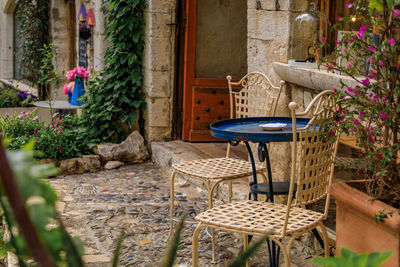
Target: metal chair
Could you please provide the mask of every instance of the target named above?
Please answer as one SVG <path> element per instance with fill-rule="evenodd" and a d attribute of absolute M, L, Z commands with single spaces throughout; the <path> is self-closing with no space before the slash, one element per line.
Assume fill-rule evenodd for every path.
<path fill-rule="evenodd" d="M 294 102 L 289 103 L 293 124 L 293 135 L 299 138 L 293 138 L 292 147 L 292 166 L 289 193 L 286 205 L 268 202 L 254 201 L 250 200 L 226 204 L 210 209 L 195 217 L 199 223 L 193 234 L 193 266 L 198 266 L 198 236 L 201 229 L 205 227 L 243 234 L 245 249 L 248 244 L 248 236 L 262 236 L 269 234 L 268 238 L 276 243 L 283 252 L 286 267 L 290 267 L 290 248 L 295 238 L 319 226 L 322 231 L 325 250 L 325 256 L 329 256 L 328 234 L 322 222 L 327 217 L 329 202 L 329 195 L 328 190 L 331 184 L 334 170 L 334 160 L 337 152 L 338 140 L 335 129 L 328 119 L 334 115 L 336 108 L 332 92 L 324 91 L 316 96 L 304 112 L 296 113 L 298 105 Z M 296 128 L 296 117 L 304 116 L 311 113 L 311 119 L 305 128 Z M 314 204 L 325 197 L 324 213 L 306 209 L 306 207 Z M 291 236 L 286 249 L 281 241 L 285 236 Z M 293 199 L 295 183 L 297 179 L 297 193 Z M 279 265 L 279 260 L 272 265 Z M 249 266 L 247 261 L 246 266 Z"/>
<path fill-rule="evenodd" d="M 229 181 L 229 202 L 231 201 L 232 195 L 232 180 L 237 179 L 245 178 L 252 175 L 252 167 L 250 162 L 229 157 L 230 151 L 230 144 L 228 144 L 226 157 L 220 158 L 214 158 L 186 161 L 172 165 L 173 171 L 170 178 L 170 217 L 171 217 L 169 237 L 171 236 L 173 228 L 174 206 L 174 183 L 176 174 L 188 176 L 202 181 L 208 192 L 208 198 L 209 208 L 213 208 L 213 193 L 218 185 L 224 181 Z M 277 103 L 284 83 L 283 81 L 279 87 L 275 87 L 265 75 L 259 72 L 251 72 L 246 75 L 238 82 L 232 82 L 232 76 L 227 76 L 230 98 L 230 118 L 238 118 L 252 116 L 273 116 L 275 112 Z M 256 169 L 266 182 L 265 172 L 267 170 L 263 164 L 258 164 Z M 214 249 L 214 238 L 212 238 L 213 246 Z M 239 87 L 241 89 L 234 90 Z"/>

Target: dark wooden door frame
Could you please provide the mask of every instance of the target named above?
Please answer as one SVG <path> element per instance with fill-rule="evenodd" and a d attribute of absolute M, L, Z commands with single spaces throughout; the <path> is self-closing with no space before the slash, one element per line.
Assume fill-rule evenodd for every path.
<path fill-rule="evenodd" d="M 206 129 L 203 133 L 193 133 L 194 124 L 194 107 L 193 103 L 194 101 L 193 97 L 194 87 L 227 87 L 227 81 L 223 79 L 195 78 L 196 51 L 197 18 L 197 6 L 198 0 L 182 0 L 185 4 L 186 15 L 185 24 L 184 50 L 183 61 L 183 83 L 181 92 L 183 93 L 182 98 L 182 139 L 190 141 L 196 140 L 199 136 L 201 139 L 210 133 Z M 218 140 L 220 139 L 215 139 L 209 138 L 209 140 Z"/>

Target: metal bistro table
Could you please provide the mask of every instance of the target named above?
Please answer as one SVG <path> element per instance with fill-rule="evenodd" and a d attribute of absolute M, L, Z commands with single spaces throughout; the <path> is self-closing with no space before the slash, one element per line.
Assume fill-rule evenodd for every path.
<path fill-rule="evenodd" d="M 255 143 L 259 143 L 258 150 L 258 157 L 261 162 L 266 161 L 268 177 L 268 183 L 270 196 L 266 196 L 273 202 L 274 202 L 272 175 L 268 150 L 266 143 L 277 142 L 289 142 L 293 140 L 292 123 L 292 117 L 249 117 L 247 118 L 240 118 L 224 120 L 215 122 L 210 125 L 210 131 L 212 136 L 222 139 L 228 140 L 230 144 L 234 146 L 237 145 L 241 142 L 245 143 L 251 162 L 253 173 L 253 180 L 250 184 L 250 188 L 253 184 L 257 184 L 257 176 L 253 154 L 250 147 L 249 142 Z M 270 266 L 279 266 L 279 246 L 277 252 L 275 243 L 267 241 L 270 258 Z M 287 126 L 279 130 L 264 130 L 260 125 L 267 123 L 283 123 Z M 306 126 L 309 121 L 309 118 L 297 118 L 296 123 L 298 128 L 302 128 Z M 257 192 L 250 192 L 253 196 L 254 200 L 257 200 Z"/>

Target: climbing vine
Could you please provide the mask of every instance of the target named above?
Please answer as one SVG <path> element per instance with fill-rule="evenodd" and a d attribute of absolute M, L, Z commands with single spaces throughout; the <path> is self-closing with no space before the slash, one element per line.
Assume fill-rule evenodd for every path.
<path fill-rule="evenodd" d="M 137 122 L 142 132 L 144 127 L 142 113 L 145 109 L 144 94 L 142 90 L 142 84 L 143 80 L 142 71 L 142 55 L 144 47 L 144 42 L 143 35 L 145 23 L 143 14 L 146 6 L 146 0 L 104 0 L 103 4 L 103 8 L 107 9 L 106 20 L 107 22 L 105 34 L 108 45 L 105 54 L 105 68 L 95 77 L 88 82 L 87 103 L 84 108 L 82 116 L 82 120 L 93 138 L 97 138 L 102 141 L 112 141 L 117 142 L 126 138 Z"/>
<path fill-rule="evenodd" d="M 35 84 L 37 84 L 40 78 L 39 71 L 42 56 L 41 51 L 44 45 L 49 43 L 50 38 L 49 33 L 49 17 L 48 13 L 49 5 L 49 0 L 38 0 L 34 1 L 28 0 L 19 0 L 15 15 L 21 24 L 21 27 L 17 34 L 22 37 L 22 50 L 21 71 L 23 79 L 27 80 Z"/>

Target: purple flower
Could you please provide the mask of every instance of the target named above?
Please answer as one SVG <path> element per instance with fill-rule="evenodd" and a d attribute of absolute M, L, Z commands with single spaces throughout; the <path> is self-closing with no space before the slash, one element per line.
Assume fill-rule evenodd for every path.
<path fill-rule="evenodd" d="M 384 120 L 387 119 L 387 114 L 383 113 L 382 113 L 379 115 L 380 119 Z"/>
<path fill-rule="evenodd" d="M 374 52 L 376 50 L 374 46 L 369 46 L 368 49 L 372 52 Z"/>
<path fill-rule="evenodd" d="M 382 102 L 385 102 L 389 100 L 385 97 L 383 97 L 382 100 Z"/>
<path fill-rule="evenodd" d="M 376 13 L 375 17 L 377 18 L 381 18 L 382 17 L 381 14 L 377 13 Z"/>

